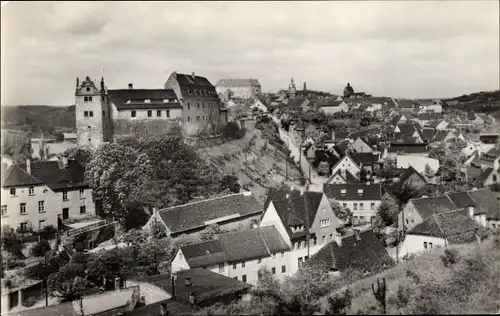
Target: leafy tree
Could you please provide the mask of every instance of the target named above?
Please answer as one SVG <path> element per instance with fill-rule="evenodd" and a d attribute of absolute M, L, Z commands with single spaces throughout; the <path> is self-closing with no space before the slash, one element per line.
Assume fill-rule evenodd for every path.
<path fill-rule="evenodd" d="M 105 289 L 113 289 L 114 285 L 113 281 L 116 278 L 125 278 L 133 274 L 131 271 L 135 264 L 128 248 L 117 248 L 119 247 L 109 250 L 104 250 L 91 255 L 86 264 L 86 268 L 87 278 L 95 285 L 106 285 Z"/>
<path fill-rule="evenodd" d="M 456 182 L 458 177 L 460 174 L 460 169 L 459 162 L 454 158 L 448 156 L 444 158 L 444 160 L 440 169 L 441 179 L 444 181 L 449 182 L 453 181 Z"/>
<path fill-rule="evenodd" d="M 258 275 L 259 277 L 257 285 L 253 289 L 253 294 L 262 297 L 268 296 L 277 299 L 281 299 L 280 294 L 280 284 L 278 280 L 273 275 L 269 268 L 265 267 L 261 267 L 258 271 Z"/>
<path fill-rule="evenodd" d="M 245 136 L 246 131 L 245 129 L 241 129 L 236 122 L 229 122 L 229 123 L 222 127 L 220 130 L 221 137 L 226 140 L 233 140 L 240 139 Z"/>
<path fill-rule="evenodd" d="M 221 183 L 219 189 L 220 191 L 224 191 L 227 189 L 234 193 L 239 193 L 241 187 L 238 181 L 239 181 L 237 177 L 232 175 L 226 175 L 222 178 Z"/>
<path fill-rule="evenodd" d="M 398 214 L 401 213 L 404 207 L 408 202 L 411 199 L 419 196 L 420 195 L 420 191 L 416 188 L 413 186 L 406 184 L 401 185 L 397 184 L 393 186 L 392 193 L 398 206 Z M 404 229 L 404 224 L 403 227 Z"/>
<path fill-rule="evenodd" d="M 49 243 L 46 239 L 42 239 L 34 245 L 31 249 L 31 254 L 36 257 L 40 257 L 45 255 L 51 248 Z"/>
<path fill-rule="evenodd" d="M 87 166 L 87 164 L 91 161 L 92 157 L 92 151 L 88 149 L 82 148 L 69 148 L 64 151 L 62 155 L 67 158 L 71 160 L 74 160 L 79 163 L 83 166 Z"/>
<path fill-rule="evenodd" d="M 213 224 L 211 225 L 210 225 L 206 228 L 200 233 L 200 239 L 203 241 L 207 241 L 216 239 L 221 232 L 221 230 L 218 224 Z"/>
<path fill-rule="evenodd" d="M 56 272 L 50 275 L 47 281 L 49 291 L 54 295 L 61 298 L 63 302 L 72 301 L 79 298 L 85 294 L 94 292 L 96 290 L 96 286 L 87 279 L 85 264 L 73 260 L 63 266 Z"/>
<path fill-rule="evenodd" d="M 388 180 L 396 176 L 397 169 L 396 166 L 396 162 L 392 159 L 388 158 L 385 162 L 382 169 L 380 171 L 380 177 L 381 177 L 386 181 L 384 182 L 388 182 Z"/>
<path fill-rule="evenodd" d="M 24 259 L 25 257 L 22 251 L 24 245 L 20 236 L 12 229 L 10 227 L 4 226 L 2 229 L 2 245 L 4 250 L 12 254 L 15 258 Z"/>
<path fill-rule="evenodd" d="M 377 211 L 373 225 L 374 229 L 378 231 L 380 231 L 384 228 L 390 226 L 391 226 L 395 223 L 397 223 L 398 216 L 397 209 L 392 208 L 388 203 L 384 202 L 382 202 Z"/>
<path fill-rule="evenodd" d="M 333 211 L 337 218 L 345 222 L 350 222 L 352 219 L 353 215 L 352 211 L 348 208 L 345 208 L 339 204 L 336 200 L 329 200 L 330 204 Z"/>
<path fill-rule="evenodd" d="M 432 169 L 429 164 L 426 164 L 425 166 L 424 175 L 429 179 L 433 177 L 435 173 Z"/>
<path fill-rule="evenodd" d="M 156 239 L 151 239 L 141 246 L 137 259 L 137 265 L 136 269 L 148 275 L 155 275 L 161 273 L 160 269 L 163 265 L 171 260 L 172 248 L 172 239 L 168 238 Z"/>

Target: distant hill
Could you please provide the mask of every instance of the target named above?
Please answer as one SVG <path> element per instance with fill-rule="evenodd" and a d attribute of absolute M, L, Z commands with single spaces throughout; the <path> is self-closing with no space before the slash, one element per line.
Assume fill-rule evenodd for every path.
<path fill-rule="evenodd" d="M 75 129 L 75 106 L 56 106 L 34 105 L 23 105 L 19 106 L 2 106 L 1 110 L 2 122 L 2 127 L 5 128 L 18 129 L 26 125 L 30 126 L 33 132 L 42 131 L 46 131 L 50 133 L 55 129 L 65 128 L 66 129 Z"/>
<path fill-rule="evenodd" d="M 457 97 L 456 97 L 444 100 L 446 101 L 457 101 L 461 103 L 464 102 L 470 102 L 478 100 L 483 100 L 500 101 L 500 90 L 495 90 L 497 91 L 492 91 L 484 92 L 484 91 L 473 93 L 468 95 L 464 95 Z"/>

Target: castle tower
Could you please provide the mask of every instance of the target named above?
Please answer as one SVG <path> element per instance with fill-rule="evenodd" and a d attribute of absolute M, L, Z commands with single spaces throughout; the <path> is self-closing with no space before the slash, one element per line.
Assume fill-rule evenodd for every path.
<path fill-rule="evenodd" d="M 295 97 L 296 91 L 296 87 L 292 76 L 291 81 L 291 82 L 289 86 L 289 95 L 290 99 L 294 99 Z"/>
<path fill-rule="evenodd" d="M 111 141 L 112 134 L 111 127 L 111 121 L 107 91 L 102 77 L 99 89 L 96 84 L 87 76 L 85 80 L 80 83 L 79 78 L 76 80 L 75 103 L 75 112 L 77 136 L 77 142 L 78 146 L 92 149 L 96 149 L 100 144 L 107 141 Z"/>

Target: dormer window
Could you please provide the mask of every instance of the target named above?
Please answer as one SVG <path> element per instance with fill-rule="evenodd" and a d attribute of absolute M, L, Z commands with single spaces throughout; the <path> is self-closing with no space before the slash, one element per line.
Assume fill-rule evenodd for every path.
<path fill-rule="evenodd" d="M 341 189 L 341 195 L 345 196 L 346 194 L 346 189 Z"/>
<path fill-rule="evenodd" d="M 169 103 L 169 99 L 165 99 L 164 98 L 163 103 Z"/>
<path fill-rule="evenodd" d="M 131 100 L 127 100 L 126 104 L 130 104 L 131 102 Z"/>
<path fill-rule="evenodd" d="M 363 195 L 363 189 L 358 189 L 357 193 L 359 194 L 357 195 Z"/>
<path fill-rule="evenodd" d="M 145 99 L 144 102 L 147 103 L 151 103 L 151 100 L 149 99 Z"/>

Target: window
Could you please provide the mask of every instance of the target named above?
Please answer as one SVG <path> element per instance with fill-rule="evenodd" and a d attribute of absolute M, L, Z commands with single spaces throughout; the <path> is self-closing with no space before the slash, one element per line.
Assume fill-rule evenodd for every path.
<path fill-rule="evenodd" d="M 432 249 L 433 249 L 433 244 L 429 242 L 429 248 Z"/>
<path fill-rule="evenodd" d="M 284 258 L 284 252 L 281 252 L 281 258 Z"/>
<path fill-rule="evenodd" d="M 325 243 L 326 241 L 326 236 L 324 236 L 326 235 L 322 236 L 322 243 Z"/>
<path fill-rule="evenodd" d="M 86 206 L 80 206 L 80 214 L 85 214 L 86 212 Z"/>
<path fill-rule="evenodd" d="M 86 89 L 86 92 L 90 92 L 90 88 L 88 86 Z"/>
<path fill-rule="evenodd" d="M 200 120 L 200 116 L 196 116 L 196 121 L 199 122 Z"/>
<path fill-rule="evenodd" d="M 79 191 L 79 195 L 80 199 L 81 199 L 85 198 L 85 194 L 84 189 L 80 189 Z"/>
<path fill-rule="evenodd" d="M 320 228 L 329 227 L 330 225 L 330 219 L 321 219 L 320 222 Z"/>
<path fill-rule="evenodd" d="M 303 258 L 301 257 L 299 258 L 298 259 L 298 266 L 301 267 L 303 262 Z"/>
<path fill-rule="evenodd" d="M 1 216 L 7 216 L 7 205 L 2 205 L 1 208 Z"/>
<path fill-rule="evenodd" d="M 136 111 L 135 110 L 131 110 L 131 117 L 136 117 Z"/>
<path fill-rule="evenodd" d="M 197 108 L 199 109 L 200 108 L 200 104 L 198 102 L 197 104 Z"/>
<path fill-rule="evenodd" d="M 166 110 L 166 116 L 169 117 L 170 117 L 170 110 Z"/>
<path fill-rule="evenodd" d="M 147 103 L 151 103 L 151 100 L 149 99 L 145 99 L 144 102 Z"/>
<path fill-rule="evenodd" d="M 91 129 L 91 126 L 87 126 L 87 129 Z"/>
<path fill-rule="evenodd" d="M 84 98 L 84 102 L 88 102 L 88 98 L 86 95 Z"/>
<path fill-rule="evenodd" d="M 341 195 L 344 196 L 346 195 L 346 189 L 341 189 Z"/>
<path fill-rule="evenodd" d="M 89 111 L 89 117 L 93 117 L 93 111 Z"/>
<path fill-rule="evenodd" d="M 360 203 L 359 208 L 360 210 L 364 210 L 364 203 Z"/>
<path fill-rule="evenodd" d="M 317 245 L 317 240 L 315 237 L 313 240 L 313 245 Z"/>
<path fill-rule="evenodd" d="M 347 203 L 343 203 L 343 207 L 346 208 L 347 208 Z"/>
<path fill-rule="evenodd" d="M 102 111 L 102 116 L 105 117 L 105 111 Z"/>
<path fill-rule="evenodd" d="M 205 116 L 203 116 L 203 121 L 205 121 Z"/>
<path fill-rule="evenodd" d="M 242 282 L 247 282 L 247 276 L 246 275 L 242 275 Z"/>
<path fill-rule="evenodd" d="M 205 107 L 205 104 L 203 102 L 202 104 L 202 109 L 206 108 Z"/>
<path fill-rule="evenodd" d="M 187 120 L 189 123 L 190 121 L 190 117 L 188 115 Z"/>
<path fill-rule="evenodd" d="M 43 229 L 45 226 L 45 220 L 39 220 L 39 229 Z"/>
<path fill-rule="evenodd" d="M 329 237 L 329 241 L 332 241 L 333 239 L 333 234 L 330 234 Z"/>
<path fill-rule="evenodd" d="M 259 265 L 262 261 L 262 259 L 260 258 L 258 258 L 258 263 Z"/>
<path fill-rule="evenodd" d="M 26 203 L 21 203 L 20 206 L 20 214 L 22 215 L 27 214 L 26 207 Z"/>
<path fill-rule="evenodd" d="M 273 268 L 271 270 L 273 275 L 276 274 L 276 270 L 275 267 L 271 267 Z"/>
<path fill-rule="evenodd" d="M 409 220 L 407 218 L 406 220 L 406 224 L 409 224 Z"/>
<path fill-rule="evenodd" d="M 88 138 L 88 141 L 91 142 L 91 138 Z"/>
<path fill-rule="evenodd" d="M 224 272 L 225 264 L 224 263 L 220 263 L 219 266 L 219 273 L 223 273 Z"/>
<path fill-rule="evenodd" d="M 427 242 L 423 242 L 424 249 L 427 249 Z"/>
<path fill-rule="evenodd" d="M 235 270 L 237 266 L 235 262 L 233 265 L 233 270 Z"/>
<path fill-rule="evenodd" d="M 359 219 L 360 217 L 360 222 L 364 222 L 364 216 L 360 216 Z"/>
<path fill-rule="evenodd" d="M 276 253 L 273 253 L 273 259 L 276 259 Z"/>
<path fill-rule="evenodd" d="M 189 111 L 190 109 L 190 103 L 188 101 L 187 105 Z"/>
<path fill-rule="evenodd" d="M 84 111 L 84 117 L 88 117 L 88 111 Z"/>
<path fill-rule="evenodd" d="M 304 261 L 307 261 L 308 260 L 308 256 L 305 256 L 304 259 Z"/>
<path fill-rule="evenodd" d="M 375 203 L 371 203 L 370 209 L 373 211 L 374 209 L 375 211 Z"/>
<path fill-rule="evenodd" d="M 242 268 L 245 268 L 245 262 L 242 262 L 241 265 Z"/>
<path fill-rule="evenodd" d="M 358 205 L 359 204 L 355 203 L 353 205 L 353 210 L 358 210 Z"/>
<path fill-rule="evenodd" d="M 29 195 L 34 195 L 34 187 L 29 187 Z"/>
<path fill-rule="evenodd" d="M 157 117 L 161 117 L 161 110 L 157 110 Z"/>
<path fill-rule="evenodd" d="M 44 201 L 39 201 L 38 203 L 38 207 L 39 213 L 44 213 L 45 211 L 44 205 Z"/>
<path fill-rule="evenodd" d="M 282 273 L 286 273 L 286 267 L 284 264 L 281 268 Z"/>
<path fill-rule="evenodd" d="M 150 117 L 152 117 L 152 110 L 148 110 L 147 112 L 147 116 Z"/>
<path fill-rule="evenodd" d="M 62 197 L 63 201 L 67 201 L 68 199 L 67 192 L 65 189 L 62 193 Z"/>
<path fill-rule="evenodd" d="M 22 222 L 24 223 L 20 223 L 20 226 L 21 230 L 26 231 L 28 227 L 27 226 L 27 222 Z"/>

